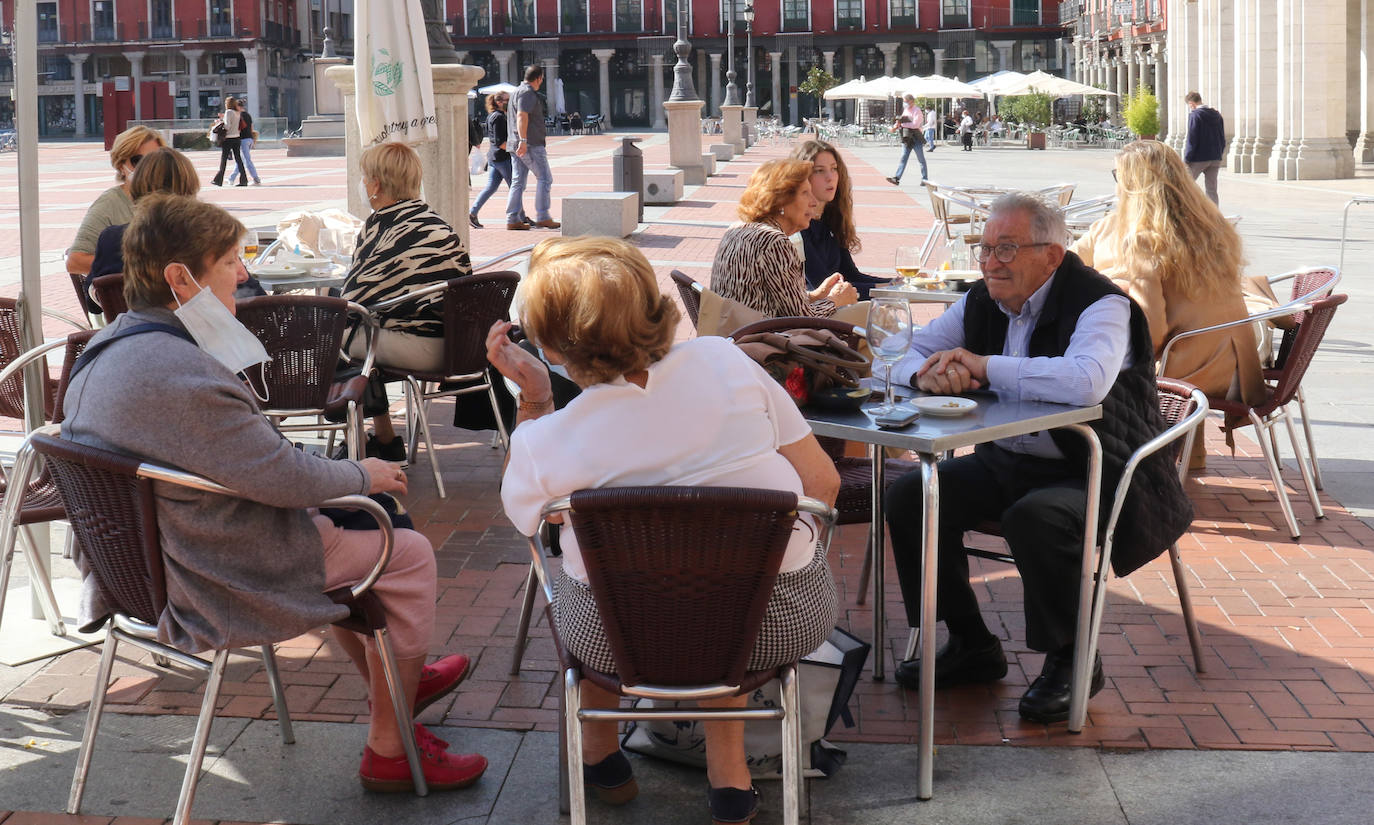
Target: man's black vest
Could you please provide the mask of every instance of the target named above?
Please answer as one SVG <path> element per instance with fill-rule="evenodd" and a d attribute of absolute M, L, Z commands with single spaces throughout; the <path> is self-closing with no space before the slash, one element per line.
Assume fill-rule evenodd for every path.
<path fill-rule="evenodd" d="M 1103 417 L 1091 425 L 1100 439 L 1103 453 L 1102 492 L 1099 530 L 1105 530 L 1116 485 L 1132 452 L 1165 428 L 1158 409 L 1152 342 L 1147 321 L 1139 306 L 1109 280 L 1086 265 L 1070 251 L 1056 271 L 1026 353 L 1031 357 L 1061 357 L 1067 350 L 1081 312 L 1108 294 L 1126 297 L 1130 306 L 1130 335 L 1129 366 L 1121 372 L 1103 401 Z M 1112 563 L 1116 575 L 1124 576 L 1158 556 L 1185 532 L 1192 521 L 1193 508 L 1178 479 L 1174 460 L 1177 450 L 1163 450 L 1146 459 L 1136 471 L 1117 526 Z M 967 349 L 979 355 L 1002 355 L 1010 321 L 990 296 L 985 283 L 979 280 L 966 296 L 963 337 Z M 1076 433 L 1052 432 L 1056 444 L 1069 461 L 1086 468 L 1086 445 Z"/>

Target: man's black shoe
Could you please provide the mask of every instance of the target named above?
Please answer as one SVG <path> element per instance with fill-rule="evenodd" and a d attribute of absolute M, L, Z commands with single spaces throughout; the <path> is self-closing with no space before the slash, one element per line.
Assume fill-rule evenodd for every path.
<path fill-rule="evenodd" d="M 1040 676 L 1036 678 L 1020 700 L 1018 710 L 1021 717 L 1032 722 L 1049 724 L 1066 721 L 1069 715 L 1072 683 L 1073 655 L 1073 650 L 1048 654 Z M 1105 681 L 1100 654 L 1094 659 L 1089 696 L 1094 696 L 1103 688 Z"/>
<path fill-rule="evenodd" d="M 996 681 L 1006 676 L 1008 668 L 1006 658 L 999 639 L 994 636 L 989 637 L 990 641 L 975 648 L 968 648 L 961 637 L 952 635 L 946 645 L 937 652 L 935 659 L 935 682 L 937 689 L 959 684 Z M 894 677 L 898 684 L 910 690 L 918 690 L 920 683 L 920 672 L 919 659 L 910 659 L 902 662 L 895 668 Z"/>

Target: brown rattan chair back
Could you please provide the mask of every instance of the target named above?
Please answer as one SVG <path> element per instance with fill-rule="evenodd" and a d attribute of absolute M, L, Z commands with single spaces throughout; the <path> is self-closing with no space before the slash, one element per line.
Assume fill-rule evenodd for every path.
<path fill-rule="evenodd" d="M 1329 267 L 1313 267 L 1296 272 L 1293 276 L 1289 300 L 1295 302 L 1302 300 L 1311 300 L 1327 296 L 1339 281 L 1340 275 L 1336 269 Z M 1294 344 L 1298 325 L 1303 321 L 1303 313 L 1299 312 L 1291 316 L 1294 326 L 1284 330 L 1277 352 L 1274 356 L 1272 369 L 1266 371 L 1266 378 L 1271 381 L 1277 379 L 1277 372 L 1283 369 Z"/>
<path fill-rule="evenodd" d="M 102 310 L 106 323 L 112 323 L 117 316 L 129 310 L 124 295 L 124 277 L 122 273 L 114 273 L 97 277 L 91 283 L 91 292 Z"/>
<path fill-rule="evenodd" d="M 1190 383 L 1170 378 L 1156 377 L 1157 394 L 1161 418 L 1166 428 L 1173 426 L 1194 412 L 1198 406 L 1198 401 L 1193 395 L 1196 388 Z M 1172 461 L 1179 461 L 1185 438 L 1172 443 L 1167 449 Z M 1181 481 L 1186 479 L 1186 465 L 1181 465 Z"/>
<path fill-rule="evenodd" d="M 1309 310 L 1301 315 L 1298 325 L 1293 331 L 1292 343 L 1282 354 L 1282 366 L 1278 373 L 1273 394 L 1257 411 L 1262 415 L 1293 400 L 1301 385 L 1302 380 L 1329 326 L 1337 307 L 1346 302 L 1348 295 L 1336 294 L 1313 301 Z"/>
<path fill-rule="evenodd" d="M 136 477 L 140 460 L 38 433 L 30 437 L 35 450 L 45 459 L 47 470 L 54 479 L 85 560 L 91 566 L 105 600 L 115 611 L 155 626 L 166 604 L 166 590 L 152 481 Z"/>
<path fill-rule="evenodd" d="M 84 313 L 91 314 L 96 314 L 100 312 L 99 308 L 92 303 L 86 289 L 86 275 L 74 272 L 68 272 L 69 278 L 78 297 L 78 303 Z"/>
<path fill-rule="evenodd" d="M 701 298 L 700 286 L 698 282 L 684 273 L 675 269 L 670 272 L 670 276 L 676 287 L 681 300 L 694 329 L 698 327 Z"/>
<path fill-rule="evenodd" d="M 68 334 L 60 377 L 56 384 L 52 411 L 49 419 L 51 423 L 60 423 L 65 419 L 64 402 L 65 396 L 75 363 L 96 333 L 96 330 L 82 330 Z"/>
<path fill-rule="evenodd" d="M 571 520 L 621 684 L 683 687 L 713 684 L 742 685 L 797 513 L 797 496 L 791 492 L 719 487 L 620 487 L 577 491 L 571 497 Z"/>
<path fill-rule="evenodd" d="M 236 316 L 259 339 L 273 360 L 249 369 L 249 378 L 259 390 L 266 388 L 269 407 L 278 410 L 313 410 L 326 408 L 339 361 L 341 345 L 348 328 L 348 307 L 345 299 L 323 296 L 274 295 L 255 297 L 236 302 Z"/>
<path fill-rule="evenodd" d="M 17 310 L 18 300 L 11 298 L 0 298 L 0 369 L 6 367 L 23 353 L 21 330 L 21 320 Z M 24 419 L 24 395 L 22 371 L 0 384 L 0 417 Z M 45 419 L 51 421 L 58 389 L 57 383 L 45 373 Z"/>
<path fill-rule="evenodd" d="M 466 375 L 482 372 L 488 366 L 485 341 L 488 331 L 495 322 L 509 319 L 510 308 L 521 276 L 512 270 L 470 275 L 449 281 L 443 300 L 443 317 L 445 344 L 445 374 L 449 376 Z"/>

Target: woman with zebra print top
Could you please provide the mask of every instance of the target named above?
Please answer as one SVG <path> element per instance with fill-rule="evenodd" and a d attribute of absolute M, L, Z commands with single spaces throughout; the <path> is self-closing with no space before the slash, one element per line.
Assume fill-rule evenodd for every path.
<path fill-rule="evenodd" d="M 723 297 L 734 300 L 770 317 L 797 316 L 829 317 L 837 308 L 857 302 L 857 291 L 837 273 L 825 279 L 815 290 L 807 291 L 802 259 L 788 237 L 809 225 L 818 205 L 810 186 L 812 163 L 798 160 L 775 160 L 764 163 L 754 172 L 741 199 L 738 214 L 743 223 L 732 226 L 722 236 L 712 267 L 710 289 Z"/>
<path fill-rule="evenodd" d="M 448 224 L 419 199 L 422 175 L 419 157 L 411 147 L 396 143 L 382 143 L 368 148 L 360 158 L 365 192 L 373 210 L 359 235 L 355 259 L 342 290 L 343 297 L 368 307 L 393 298 L 403 296 L 426 286 L 471 274 L 471 262 L 461 239 Z M 436 293 L 391 308 L 377 316 L 381 327 L 376 346 L 376 362 L 380 365 L 418 371 L 439 371 L 444 361 L 444 333 L 442 323 L 442 293 Z M 376 435 L 368 440 L 368 453 L 392 460 L 404 460 L 404 444 L 397 440 L 388 413 L 373 418 Z M 366 346 L 360 335 L 349 346 L 349 355 L 360 359 Z"/>

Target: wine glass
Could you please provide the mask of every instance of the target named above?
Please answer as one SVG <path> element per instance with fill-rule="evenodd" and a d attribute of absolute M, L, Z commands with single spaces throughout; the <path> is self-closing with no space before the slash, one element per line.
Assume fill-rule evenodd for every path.
<path fill-rule="evenodd" d="M 901 246 L 896 249 L 895 256 L 895 269 L 900 279 L 913 279 L 919 277 L 920 269 L 920 247 L 910 246 Z"/>
<path fill-rule="evenodd" d="M 881 361 L 885 368 L 885 383 L 884 402 L 869 411 L 878 415 L 889 413 L 895 409 L 891 380 L 892 367 L 905 356 L 910 346 L 912 330 L 912 322 L 909 303 L 906 299 L 879 298 L 871 300 L 867 320 L 867 339 L 875 361 Z"/>
<path fill-rule="evenodd" d="M 341 245 L 340 230 L 326 227 L 319 230 L 317 245 L 318 251 L 333 263 L 337 263 L 337 257 L 340 251 Z"/>
<path fill-rule="evenodd" d="M 259 236 L 257 231 L 253 229 L 249 229 L 245 233 L 241 242 L 242 256 L 246 262 L 250 262 L 256 257 L 259 251 Z"/>

